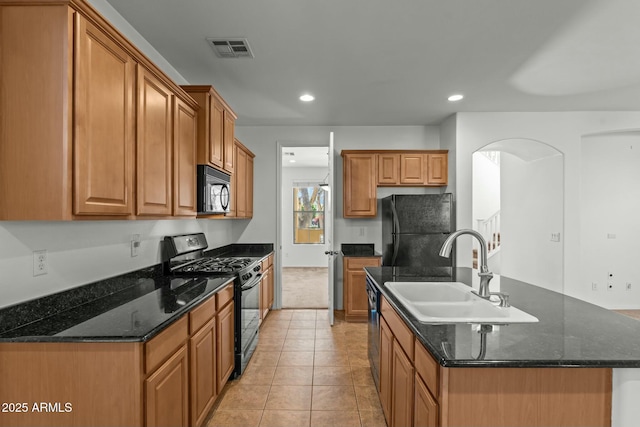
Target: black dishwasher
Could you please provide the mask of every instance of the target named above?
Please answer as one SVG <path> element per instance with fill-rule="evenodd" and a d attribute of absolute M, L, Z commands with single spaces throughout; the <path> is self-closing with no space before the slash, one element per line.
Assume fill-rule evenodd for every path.
<path fill-rule="evenodd" d="M 376 387 L 379 391 L 379 356 L 380 334 L 379 312 L 380 308 L 380 291 L 374 282 L 367 276 L 366 279 L 366 289 L 368 296 L 368 308 L 369 312 L 368 319 L 368 355 L 372 373 Z"/>

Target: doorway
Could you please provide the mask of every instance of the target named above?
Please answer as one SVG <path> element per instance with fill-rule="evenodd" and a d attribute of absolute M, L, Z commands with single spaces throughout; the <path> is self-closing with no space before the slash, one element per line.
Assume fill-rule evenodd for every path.
<path fill-rule="evenodd" d="M 321 184 L 329 183 L 329 146 L 305 146 L 283 145 L 280 147 L 281 165 L 281 193 L 280 222 L 282 265 L 282 308 L 312 308 L 319 309 L 328 307 L 328 275 L 327 258 L 325 254 L 325 208 L 326 194 Z"/>

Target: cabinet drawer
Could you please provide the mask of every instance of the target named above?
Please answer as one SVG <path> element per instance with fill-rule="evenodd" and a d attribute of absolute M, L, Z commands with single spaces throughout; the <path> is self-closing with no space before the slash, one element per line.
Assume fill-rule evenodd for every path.
<path fill-rule="evenodd" d="M 274 255 L 272 252 L 268 257 L 268 264 L 270 268 L 273 264 L 274 260 Z"/>
<path fill-rule="evenodd" d="M 267 257 L 261 261 L 261 267 L 263 274 L 269 267 L 269 258 Z"/>
<path fill-rule="evenodd" d="M 396 339 L 412 362 L 414 359 L 414 335 L 386 299 L 383 296 L 381 306 L 381 313 L 391 330 Z"/>
<path fill-rule="evenodd" d="M 234 292 L 234 286 L 232 282 L 231 284 L 227 285 L 224 289 L 220 291 L 216 294 L 217 306 L 217 310 L 219 310 L 225 306 L 228 302 L 233 300 Z"/>
<path fill-rule="evenodd" d="M 416 372 L 421 376 L 432 395 L 438 397 L 439 395 L 439 365 L 436 361 L 420 342 L 416 338 L 415 343 L 415 364 Z"/>
<path fill-rule="evenodd" d="M 151 340 L 145 344 L 145 373 L 150 373 L 169 357 L 185 342 L 188 337 L 188 316 L 184 316 L 177 321 Z"/>
<path fill-rule="evenodd" d="M 359 270 L 365 267 L 375 267 L 380 265 L 381 258 L 377 257 L 364 258 L 360 257 L 344 257 L 344 262 L 347 269 L 357 269 Z"/>
<path fill-rule="evenodd" d="M 209 320 L 215 315 L 216 309 L 216 300 L 214 296 L 211 297 L 194 309 L 189 313 L 190 322 L 190 326 L 189 331 L 191 335 L 197 331 Z"/>

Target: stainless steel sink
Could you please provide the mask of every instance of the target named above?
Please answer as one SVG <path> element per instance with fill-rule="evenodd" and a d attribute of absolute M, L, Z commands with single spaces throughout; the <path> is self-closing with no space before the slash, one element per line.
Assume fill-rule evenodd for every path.
<path fill-rule="evenodd" d="M 514 307 L 499 307 L 490 301 L 480 297 L 472 292 L 472 288 L 460 282 L 386 282 L 385 285 L 410 313 L 423 323 L 437 324 L 446 323 L 479 323 L 492 324 L 531 323 L 538 322 L 537 318 Z"/>

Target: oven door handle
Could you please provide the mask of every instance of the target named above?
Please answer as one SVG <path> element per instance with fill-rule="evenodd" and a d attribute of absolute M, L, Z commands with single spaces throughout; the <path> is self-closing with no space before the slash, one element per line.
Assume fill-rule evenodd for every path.
<path fill-rule="evenodd" d="M 256 276 L 254 281 L 249 284 L 246 284 L 241 287 L 242 292 L 243 291 L 251 289 L 256 286 L 260 283 L 260 280 L 259 280 L 262 275 L 261 273 L 258 273 Z"/>

